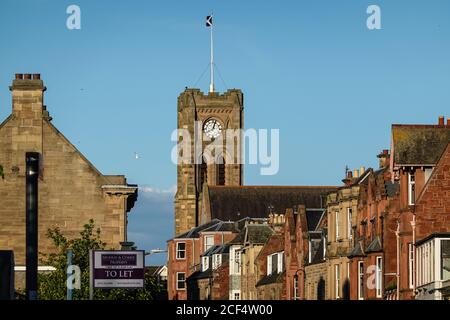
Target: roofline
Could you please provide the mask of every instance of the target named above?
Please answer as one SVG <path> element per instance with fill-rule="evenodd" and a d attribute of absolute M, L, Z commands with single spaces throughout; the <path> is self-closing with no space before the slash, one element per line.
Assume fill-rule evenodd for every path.
<path fill-rule="evenodd" d="M 225 186 L 221 185 L 223 186 L 207 186 L 210 188 L 215 188 L 219 189 L 222 188 L 227 189 L 225 188 L 234 189 L 241 189 L 262 188 L 283 188 L 290 189 L 288 188 L 305 189 L 312 189 L 333 188 L 338 188 L 338 186 L 285 186 L 279 185 L 281 186 L 273 185 L 263 185 L 257 186 L 259 185 L 249 186 Z"/>
<path fill-rule="evenodd" d="M 444 129 L 450 129 L 450 126 L 443 124 L 445 125 L 422 124 L 392 124 L 392 128 L 396 127 L 401 128 L 403 127 L 408 128 L 427 128 Z"/>
<path fill-rule="evenodd" d="M 437 238 L 450 238 L 450 232 L 443 232 L 441 233 L 433 233 L 424 238 L 417 241 L 416 242 L 415 244 L 416 246 L 421 245 L 426 242 L 432 239 Z"/>

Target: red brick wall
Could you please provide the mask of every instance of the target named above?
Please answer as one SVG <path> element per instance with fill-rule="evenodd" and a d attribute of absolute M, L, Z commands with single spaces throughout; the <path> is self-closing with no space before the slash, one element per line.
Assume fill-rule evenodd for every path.
<path fill-rule="evenodd" d="M 450 230 L 450 144 L 449 144 L 430 178 L 430 179 L 423 192 L 418 199 L 416 210 L 416 239 L 419 240 L 424 238 L 432 233 L 447 232 Z"/>

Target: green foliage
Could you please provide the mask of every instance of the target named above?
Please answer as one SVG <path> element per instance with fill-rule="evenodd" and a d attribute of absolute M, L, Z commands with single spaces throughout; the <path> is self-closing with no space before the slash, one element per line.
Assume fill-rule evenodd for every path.
<path fill-rule="evenodd" d="M 72 248 L 73 252 L 72 264 L 79 266 L 81 273 L 81 287 L 79 290 L 73 289 L 73 300 L 85 300 L 89 299 L 89 250 L 104 250 L 105 246 L 100 237 L 101 233 L 100 229 L 95 229 L 94 221 L 90 220 L 88 224 L 84 225 L 84 229 L 80 233 L 80 237 L 75 239 L 68 239 L 63 235 L 58 228 L 49 229 L 47 233 L 47 237 L 52 240 L 56 248 L 56 252 L 51 254 L 45 255 L 41 262 L 45 265 L 49 265 L 55 267 L 56 271 L 39 274 L 39 299 L 46 300 L 62 300 L 66 299 L 66 289 L 67 250 Z M 161 289 L 154 279 L 148 275 L 145 275 L 144 288 L 135 290 L 127 289 L 113 289 L 109 290 L 95 289 L 94 294 L 94 299 L 99 300 L 151 300 Z"/>

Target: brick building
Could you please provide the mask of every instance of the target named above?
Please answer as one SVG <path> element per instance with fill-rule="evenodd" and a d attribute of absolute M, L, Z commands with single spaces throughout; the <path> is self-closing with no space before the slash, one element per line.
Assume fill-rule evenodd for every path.
<path fill-rule="evenodd" d="M 397 294 L 399 299 L 410 299 L 414 297 L 416 288 L 416 281 L 415 277 L 417 265 L 415 243 L 435 232 L 448 231 L 450 227 L 444 218 L 450 213 L 444 199 L 449 199 L 445 183 L 445 173 L 446 149 L 450 140 L 450 120 L 446 125 L 444 117 L 440 117 L 437 125 L 392 125 L 391 164 L 391 178 L 399 183 L 399 207 L 396 213 L 398 218 L 397 228 L 398 242 L 398 275 Z M 440 174 L 434 174 L 441 159 Z M 436 178 L 431 184 L 428 183 L 431 176 Z M 444 197 L 438 199 L 438 193 Z M 421 215 L 416 211 L 421 209 Z"/>
<path fill-rule="evenodd" d="M 64 235 L 70 238 L 77 236 L 89 219 L 94 219 L 96 226 L 101 228 L 103 240 L 109 248 L 120 248 L 120 243 L 127 240 L 127 214 L 133 206 L 137 198 L 137 186 L 128 184 L 124 176 L 116 175 L 104 175 L 87 159 L 80 152 L 52 123 L 52 119 L 44 103 L 44 94 L 46 88 L 39 74 L 17 74 L 10 88 L 12 95 L 12 113 L 0 125 L 0 162 L 4 175 L 0 179 L 0 250 L 14 250 L 16 270 L 24 270 L 25 260 L 25 152 L 39 152 L 42 158 L 39 182 L 39 215 L 38 220 L 39 253 L 49 253 L 54 249 L 50 240 L 45 235 L 49 228 L 58 227 Z M 16 277 L 18 288 L 22 285 L 22 271 Z M 42 271 L 46 266 L 39 266 Z"/>
<path fill-rule="evenodd" d="M 415 223 L 416 253 L 415 264 L 416 282 L 415 286 L 416 292 L 416 299 L 450 299 L 450 142 L 440 157 L 428 181 L 417 198 L 415 209 Z"/>
<path fill-rule="evenodd" d="M 375 170 L 371 168 L 367 170 L 364 180 L 360 182 L 353 246 L 349 255 L 350 261 L 350 296 L 351 300 L 384 299 L 386 289 L 392 288 L 396 281 L 396 270 L 395 266 L 396 256 L 396 239 L 395 235 L 397 218 L 396 212 L 399 184 L 391 181 L 389 166 L 389 153 L 387 149 L 378 155 L 380 162 L 379 169 Z"/>
<path fill-rule="evenodd" d="M 211 294 L 204 294 L 207 290 L 203 280 L 198 287 L 203 289 L 203 291 L 191 285 L 191 293 L 188 292 L 188 288 L 186 280 L 195 274 L 191 280 L 198 279 L 206 279 L 203 271 L 211 272 L 212 269 L 208 271 L 208 269 L 202 270 L 202 256 L 206 253 L 213 247 L 223 245 L 235 238 L 239 231 L 239 223 L 231 222 L 226 222 L 216 219 L 195 228 L 168 241 L 168 294 L 170 300 L 187 300 L 188 298 L 199 299 L 201 293 L 203 298 L 210 298 Z"/>

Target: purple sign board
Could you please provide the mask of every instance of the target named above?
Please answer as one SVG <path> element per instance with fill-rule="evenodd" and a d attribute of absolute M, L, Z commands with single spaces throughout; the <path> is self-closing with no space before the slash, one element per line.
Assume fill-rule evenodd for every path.
<path fill-rule="evenodd" d="M 134 250 L 132 251 L 93 251 L 93 263 L 92 267 L 93 283 L 94 288 L 101 288 L 105 289 L 118 288 L 143 288 L 144 284 L 144 251 L 138 250 Z"/>

